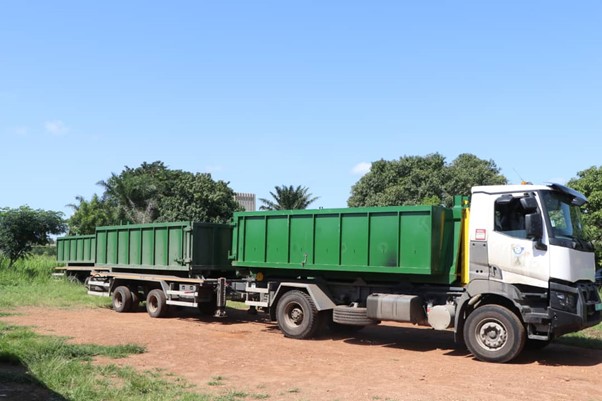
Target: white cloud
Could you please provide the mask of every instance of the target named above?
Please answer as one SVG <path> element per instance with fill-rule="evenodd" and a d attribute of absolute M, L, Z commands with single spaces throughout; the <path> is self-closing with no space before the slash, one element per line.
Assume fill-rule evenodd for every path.
<path fill-rule="evenodd" d="M 46 131 L 53 135 L 58 136 L 62 136 L 66 134 L 69 130 L 69 128 L 60 120 L 51 120 L 53 121 L 48 121 L 44 123 L 44 127 Z"/>
<path fill-rule="evenodd" d="M 371 167 L 371 163 L 365 162 L 360 162 L 353 167 L 351 171 L 352 174 L 362 176 L 370 171 Z"/>

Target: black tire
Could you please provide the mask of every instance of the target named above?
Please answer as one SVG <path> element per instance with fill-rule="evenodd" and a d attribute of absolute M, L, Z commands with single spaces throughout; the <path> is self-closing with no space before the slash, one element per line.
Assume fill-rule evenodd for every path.
<path fill-rule="evenodd" d="M 132 308 L 132 296 L 131 292 L 129 288 L 125 286 L 119 286 L 113 291 L 112 298 L 112 304 L 113 310 L 119 313 L 129 312 Z"/>
<path fill-rule="evenodd" d="M 276 313 L 277 322 L 280 329 L 286 337 L 298 339 L 304 339 L 313 337 L 320 325 L 319 313 L 314 303 L 309 295 L 299 290 L 291 290 L 283 295 L 278 302 Z"/>
<path fill-rule="evenodd" d="M 504 307 L 497 305 L 486 305 L 478 308 L 470 314 L 466 320 L 464 331 L 464 340 L 467 347 L 472 354 L 478 359 L 482 361 L 503 363 L 511 360 L 518 356 L 523 349 L 526 341 L 526 333 L 525 328 L 516 314 Z"/>
<path fill-rule="evenodd" d="M 146 308 L 149 315 L 154 318 L 158 318 L 165 317 L 168 311 L 168 306 L 166 302 L 166 297 L 164 293 L 161 289 L 153 289 L 148 293 L 146 301 Z"/>
<path fill-rule="evenodd" d="M 363 307 L 355 307 L 344 305 L 337 305 L 333 310 L 333 323 L 344 326 L 357 326 L 361 327 L 378 323 L 379 322 L 367 317 L 367 308 Z"/>

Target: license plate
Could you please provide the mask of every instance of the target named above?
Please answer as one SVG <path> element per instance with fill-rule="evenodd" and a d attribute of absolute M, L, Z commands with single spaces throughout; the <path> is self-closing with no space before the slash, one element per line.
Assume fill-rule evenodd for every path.
<path fill-rule="evenodd" d="M 595 306 L 595 310 L 598 311 L 602 311 L 602 303 L 597 303 Z"/>

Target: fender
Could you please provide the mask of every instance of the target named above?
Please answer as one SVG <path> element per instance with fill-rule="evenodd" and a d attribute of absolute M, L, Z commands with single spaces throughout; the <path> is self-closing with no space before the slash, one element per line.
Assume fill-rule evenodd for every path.
<path fill-rule="evenodd" d="M 523 298 L 521 291 L 513 285 L 497 281 L 485 279 L 474 279 L 466 287 L 466 292 L 456 300 L 456 309 L 454 331 L 457 342 L 462 338 L 464 316 L 464 312 L 469 305 L 477 302 L 482 297 L 488 295 L 495 295 L 509 301 L 520 313 L 522 320 L 524 321 L 523 305 L 516 301 Z"/>
<path fill-rule="evenodd" d="M 270 308 L 277 304 L 277 302 L 281 296 L 285 293 L 287 289 L 295 288 L 296 289 L 304 289 L 312 299 L 318 311 L 328 310 L 332 310 L 336 305 L 326 293 L 325 291 L 316 284 L 310 283 L 288 282 L 283 282 L 279 284 L 278 288 L 270 300 Z"/>

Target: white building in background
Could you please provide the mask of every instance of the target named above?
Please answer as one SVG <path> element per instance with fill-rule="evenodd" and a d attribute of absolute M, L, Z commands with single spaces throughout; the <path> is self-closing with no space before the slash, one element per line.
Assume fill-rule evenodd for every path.
<path fill-rule="evenodd" d="M 237 202 L 242 206 L 244 207 L 245 211 L 256 211 L 256 195 L 252 193 L 240 193 L 236 192 L 234 197 Z"/>

